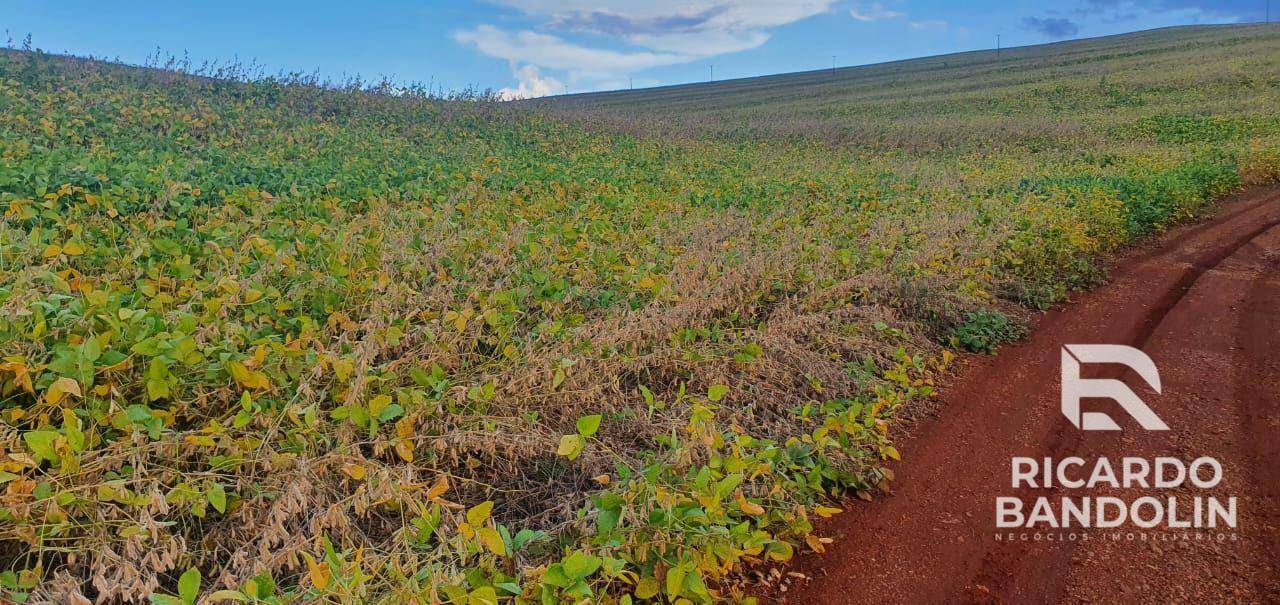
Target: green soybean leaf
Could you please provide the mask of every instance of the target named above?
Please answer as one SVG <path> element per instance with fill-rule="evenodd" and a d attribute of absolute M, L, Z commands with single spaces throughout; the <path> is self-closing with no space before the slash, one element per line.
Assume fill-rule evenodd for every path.
<path fill-rule="evenodd" d="M 193 605 L 198 595 L 201 583 L 201 572 L 196 568 L 192 567 L 182 574 L 179 579 L 178 586 L 179 597 L 185 605 Z"/>
<path fill-rule="evenodd" d="M 729 387 L 721 384 L 717 384 L 709 387 L 707 398 L 713 402 L 718 402 L 728 393 Z"/>
<path fill-rule="evenodd" d="M 590 437 L 597 432 L 601 423 L 602 416 L 598 414 L 580 417 L 577 422 L 577 427 L 578 433 L 584 437 Z"/>

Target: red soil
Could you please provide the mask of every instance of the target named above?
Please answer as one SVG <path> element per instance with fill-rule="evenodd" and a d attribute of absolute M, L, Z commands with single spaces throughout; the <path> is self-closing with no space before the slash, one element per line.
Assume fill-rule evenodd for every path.
<path fill-rule="evenodd" d="M 935 416 L 918 423 L 901 443 L 893 494 L 870 503 L 852 503 L 819 532 L 836 538 L 825 554 L 802 557 L 792 569 L 812 578 L 763 600 L 805 604 L 854 603 L 1055 603 L 1280 602 L 1280 190 L 1272 188 L 1227 201 L 1217 219 L 1171 231 L 1147 247 L 1120 260 L 1109 283 L 1043 316 L 1025 342 L 1003 347 L 996 356 L 972 359 L 943 393 Z M 1095 528 L 1089 541 L 996 541 L 996 496 L 1050 496 L 1115 495 L 1127 502 L 1144 493 L 1163 498 L 1201 490 L 1076 490 L 1011 488 L 1010 457 L 1062 458 L 1073 454 L 1089 461 L 1105 455 L 1118 465 L 1123 456 L 1172 456 L 1188 462 L 1206 454 L 1222 462 L 1224 482 L 1204 495 L 1239 497 L 1236 541 L 1111 541 Z M 1152 357 L 1164 381 L 1162 395 L 1153 394 L 1133 373 L 1115 372 L 1171 427 L 1167 432 L 1144 431 L 1112 402 L 1085 400 L 1086 409 L 1111 412 L 1123 431 L 1079 431 L 1059 412 L 1059 350 L 1064 344 L 1127 343 Z"/>

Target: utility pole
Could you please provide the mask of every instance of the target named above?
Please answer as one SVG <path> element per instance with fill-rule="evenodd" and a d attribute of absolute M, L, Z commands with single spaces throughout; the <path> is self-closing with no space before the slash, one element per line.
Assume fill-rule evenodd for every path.
<path fill-rule="evenodd" d="M 1001 49 L 1001 36 L 999 33 L 996 35 L 997 41 L 997 57 L 1001 56 L 1000 55 Z"/>
<path fill-rule="evenodd" d="M 832 66 L 831 73 L 833 77 L 835 76 L 836 66 L 836 55 L 832 55 Z"/>
<path fill-rule="evenodd" d="M 629 77 L 629 88 L 630 90 L 634 90 L 634 86 L 633 77 Z"/>
<path fill-rule="evenodd" d="M 710 80 L 708 81 L 714 82 L 714 65 L 712 64 L 713 65 L 709 65 L 710 73 Z"/>

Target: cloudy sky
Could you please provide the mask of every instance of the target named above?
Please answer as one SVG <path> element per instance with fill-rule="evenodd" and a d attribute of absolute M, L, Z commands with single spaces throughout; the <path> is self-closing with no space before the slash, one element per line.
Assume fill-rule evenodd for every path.
<path fill-rule="evenodd" d="M 718 79 L 830 67 L 832 63 L 850 65 L 992 47 L 998 34 L 1006 47 L 1181 24 L 1262 21 L 1267 0 L 1085 0 L 1035 1 L 771 0 L 499 0 L 440 2 L 399 0 L 358 2 L 273 0 L 207 2 L 67 0 L 0 0 L 0 27 L 17 44 L 29 33 L 36 48 L 139 62 L 157 48 L 201 60 L 253 60 L 274 70 L 319 72 L 337 78 L 354 74 L 433 84 L 447 89 L 492 88 L 510 96 L 529 96 L 682 83 Z"/>

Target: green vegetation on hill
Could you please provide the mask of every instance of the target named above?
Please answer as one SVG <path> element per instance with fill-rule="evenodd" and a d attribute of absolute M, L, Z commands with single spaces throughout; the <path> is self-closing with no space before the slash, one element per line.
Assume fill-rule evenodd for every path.
<path fill-rule="evenodd" d="M 439 100 L 384 91 L 328 90 L 278 78 L 239 82 L 23 52 L 0 52 L 0 599 L 77 603 L 85 599 L 192 603 L 199 594 L 250 602 L 698 603 L 742 597 L 735 569 L 824 547 L 810 519 L 836 513 L 829 500 L 846 489 L 867 497 L 888 485 L 892 424 L 931 396 L 955 349 L 989 351 L 1021 333 L 1020 318 L 1097 279 L 1101 255 L 1202 211 L 1215 197 L 1280 175 L 1280 28 L 1225 27 L 1161 31 L 1006 52 L 1000 59 L 978 53 L 838 71 L 516 104 Z"/>
<path fill-rule="evenodd" d="M 961 53 L 871 65 L 698 84 L 538 99 L 524 103 L 624 125 L 643 133 L 705 134 L 746 140 L 790 138 L 828 141 L 881 151 L 988 152 L 1014 146 L 1039 155 L 1097 145 L 1113 146 L 1125 139 L 1142 138 L 1141 142 L 1211 142 L 1226 137 L 1274 132 L 1274 97 L 1264 92 L 1275 85 L 1276 25 L 1178 27 L 1123 35 L 1016 48 Z"/>

